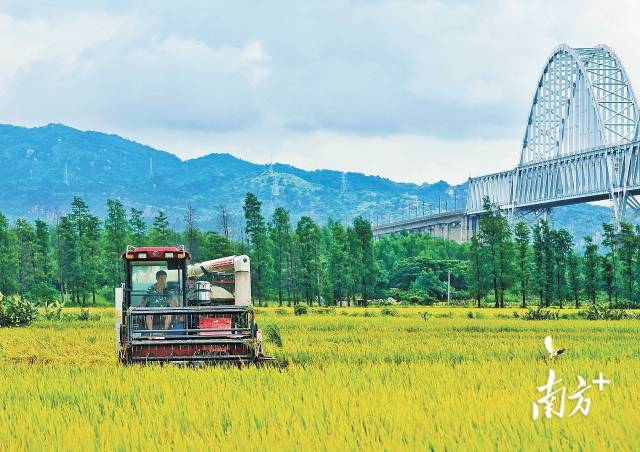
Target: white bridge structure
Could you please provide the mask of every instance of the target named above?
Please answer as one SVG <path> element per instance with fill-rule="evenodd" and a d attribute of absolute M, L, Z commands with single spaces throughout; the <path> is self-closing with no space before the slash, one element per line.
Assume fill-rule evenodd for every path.
<path fill-rule="evenodd" d="M 483 211 L 483 201 L 486 197 L 506 212 L 511 220 L 528 216 L 548 215 L 550 209 L 557 206 L 595 201 L 609 200 L 612 210 L 612 220 L 617 227 L 621 221 L 634 221 L 640 214 L 640 203 L 634 196 L 640 194 L 640 141 L 638 104 L 626 72 L 619 58 L 608 46 L 600 45 L 590 48 L 577 48 L 561 45 L 554 50 L 545 65 L 535 91 L 522 144 L 519 164 L 511 170 L 469 179 L 466 209 L 460 223 L 464 230 L 460 236 L 461 241 L 466 240 L 477 226 L 477 215 Z M 383 234 L 393 228 L 388 225 L 382 225 L 376 228 Z M 411 231 L 412 227 L 405 225 L 404 229 Z"/>

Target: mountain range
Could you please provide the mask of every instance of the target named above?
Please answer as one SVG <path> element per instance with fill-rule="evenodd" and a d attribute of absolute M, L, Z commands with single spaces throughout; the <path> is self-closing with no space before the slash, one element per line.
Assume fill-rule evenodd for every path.
<path fill-rule="evenodd" d="M 321 224 L 330 218 L 347 222 L 359 214 L 369 219 L 374 224 L 426 213 L 463 208 L 466 200 L 466 184 L 451 185 L 444 181 L 420 184 L 396 182 L 383 177 L 329 170 L 308 171 L 284 164 L 257 164 L 242 160 L 229 154 L 213 153 L 195 159 L 183 160 L 172 154 L 115 135 L 92 131 L 83 131 L 60 124 L 30 128 L 0 124 L 0 194 L 0 211 L 10 218 L 42 218 L 52 220 L 68 211 L 74 195 L 81 196 L 98 216 L 105 216 L 107 198 L 120 199 L 127 208 L 134 207 L 143 211 L 150 223 L 159 210 L 164 210 L 175 228 L 181 229 L 186 208 L 191 203 L 200 228 L 218 229 L 218 210 L 223 207 L 230 211 L 236 232 L 240 229 L 243 199 L 250 190 L 263 202 L 263 213 L 268 218 L 276 206 L 286 207 L 295 222 L 301 215 L 309 215 Z M 565 227 L 579 237 L 599 231 L 602 222 L 610 221 L 610 211 L 606 207 L 584 204 L 555 209 L 552 217 L 555 227 Z"/>

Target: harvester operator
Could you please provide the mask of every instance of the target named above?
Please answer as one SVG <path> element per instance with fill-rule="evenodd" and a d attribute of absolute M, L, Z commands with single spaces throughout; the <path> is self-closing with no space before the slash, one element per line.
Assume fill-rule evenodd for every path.
<path fill-rule="evenodd" d="M 175 302 L 175 297 L 173 292 L 166 288 L 167 284 L 167 273 L 163 270 L 156 271 L 156 283 L 149 287 L 146 294 L 143 298 L 141 306 L 154 308 L 173 307 Z M 169 315 L 162 316 L 158 315 L 148 315 L 145 320 L 146 326 L 148 330 L 164 328 L 166 331 L 170 328 L 173 316 Z"/>

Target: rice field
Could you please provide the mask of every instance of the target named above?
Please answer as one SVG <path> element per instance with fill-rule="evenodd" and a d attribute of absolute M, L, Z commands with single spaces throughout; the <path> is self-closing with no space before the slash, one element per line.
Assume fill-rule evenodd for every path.
<path fill-rule="evenodd" d="M 640 387 L 637 377 L 640 366 L 639 320 L 593 321 L 574 319 L 528 321 L 512 317 L 512 310 L 474 309 L 475 318 L 470 318 L 467 308 L 400 308 L 385 316 L 379 308 L 343 308 L 336 311 L 311 310 L 308 315 L 294 316 L 292 309 L 257 308 L 258 323 L 278 325 L 283 339 L 282 348 L 267 343 L 267 349 L 286 365 L 269 368 L 122 366 L 115 361 L 112 309 L 92 310 L 101 314 L 99 321 L 39 321 L 27 328 L 0 329 L 0 450 L 248 450 L 606 450 L 637 450 L 640 443 Z M 612 382 L 601 391 L 595 386 L 583 394 L 591 401 L 589 414 L 568 416 L 576 401 L 567 399 L 564 417 L 532 419 L 532 403 L 543 395 L 535 388 L 546 383 L 550 366 L 568 394 L 577 388 L 579 374 L 590 384 L 600 371 Z M 569 351 L 549 366 L 544 360 L 543 337 L 548 334 Z"/>

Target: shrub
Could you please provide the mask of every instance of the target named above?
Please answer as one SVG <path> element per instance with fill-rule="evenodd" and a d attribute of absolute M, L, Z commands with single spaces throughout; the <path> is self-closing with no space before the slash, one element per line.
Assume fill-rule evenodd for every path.
<path fill-rule="evenodd" d="M 551 319 L 558 320 L 559 318 L 559 311 L 554 312 L 537 307 L 536 309 L 528 308 L 528 311 L 521 317 L 525 320 L 547 320 Z"/>
<path fill-rule="evenodd" d="M 294 306 L 294 314 L 298 316 L 302 315 L 306 315 L 308 312 L 307 306 L 299 304 Z"/>
<path fill-rule="evenodd" d="M 386 316 L 396 316 L 398 315 L 398 311 L 395 309 L 390 307 L 384 306 L 381 311 L 381 315 Z"/>
<path fill-rule="evenodd" d="M 600 305 L 592 304 L 580 313 L 583 317 L 589 320 L 620 320 L 630 318 L 629 314 L 622 309 L 614 309 L 609 305 Z"/>
<path fill-rule="evenodd" d="M 428 320 L 431 316 L 431 314 L 429 312 L 425 311 L 424 312 L 420 312 L 419 314 L 424 321 Z"/>
<path fill-rule="evenodd" d="M 285 316 L 289 313 L 287 309 L 283 308 L 278 308 L 274 311 L 276 315 Z"/>
<path fill-rule="evenodd" d="M 55 302 L 45 304 L 44 309 L 45 310 L 44 315 L 45 320 L 58 320 L 58 321 L 62 319 L 62 312 L 64 307 L 64 303 L 60 303 L 59 301 L 53 301 Z"/>
<path fill-rule="evenodd" d="M 19 296 L 12 296 L 6 298 L 4 302 L 0 307 L 0 326 L 24 326 L 28 325 L 38 317 L 38 312 L 36 307 L 29 301 Z"/>
<path fill-rule="evenodd" d="M 60 295 L 60 294 L 57 290 L 50 286 L 45 284 L 41 284 L 31 289 L 25 294 L 25 298 L 29 301 L 36 305 L 45 306 L 53 303 L 57 301 Z"/>
<path fill-rule="evenodd" d="M 435 317 L 440 318 L 453 318 L 453 313 L 450 311 L 449 311 L 445 313 L 439 313 L 435 314 Z"/>
<path fill-rule="evenodd" d="M 109 286 L 105 286 L 97 290 L 97 292 L 98 296 L 112 303 L 116 302 L 115 301 L 115 292 L 113 287 Z"/>
<path fill-rule="evenodd" d="M 77 316 L 77 320 L 83 321 L 87 321 L 91 318 L 90 317 L 89 309 L 83 308 Z"/>
<path fill-rule="evenodd" d="M 66 313 L 62 314 L 61 321 L 96 321 L 100 320 L 101 316 L 97 313 L 91 314 L 88 308 L 82 308 L 78 314 L 74 314 Z"/>
<path fill-rule="evenodd" d="M 267 340 L 273 344 L 278 347 L 282 347 L 283 343 L 281 334 L 280 330 L 278 326 L 274 324 L 268 324 L 264 329 L 264 333 Z"/>

